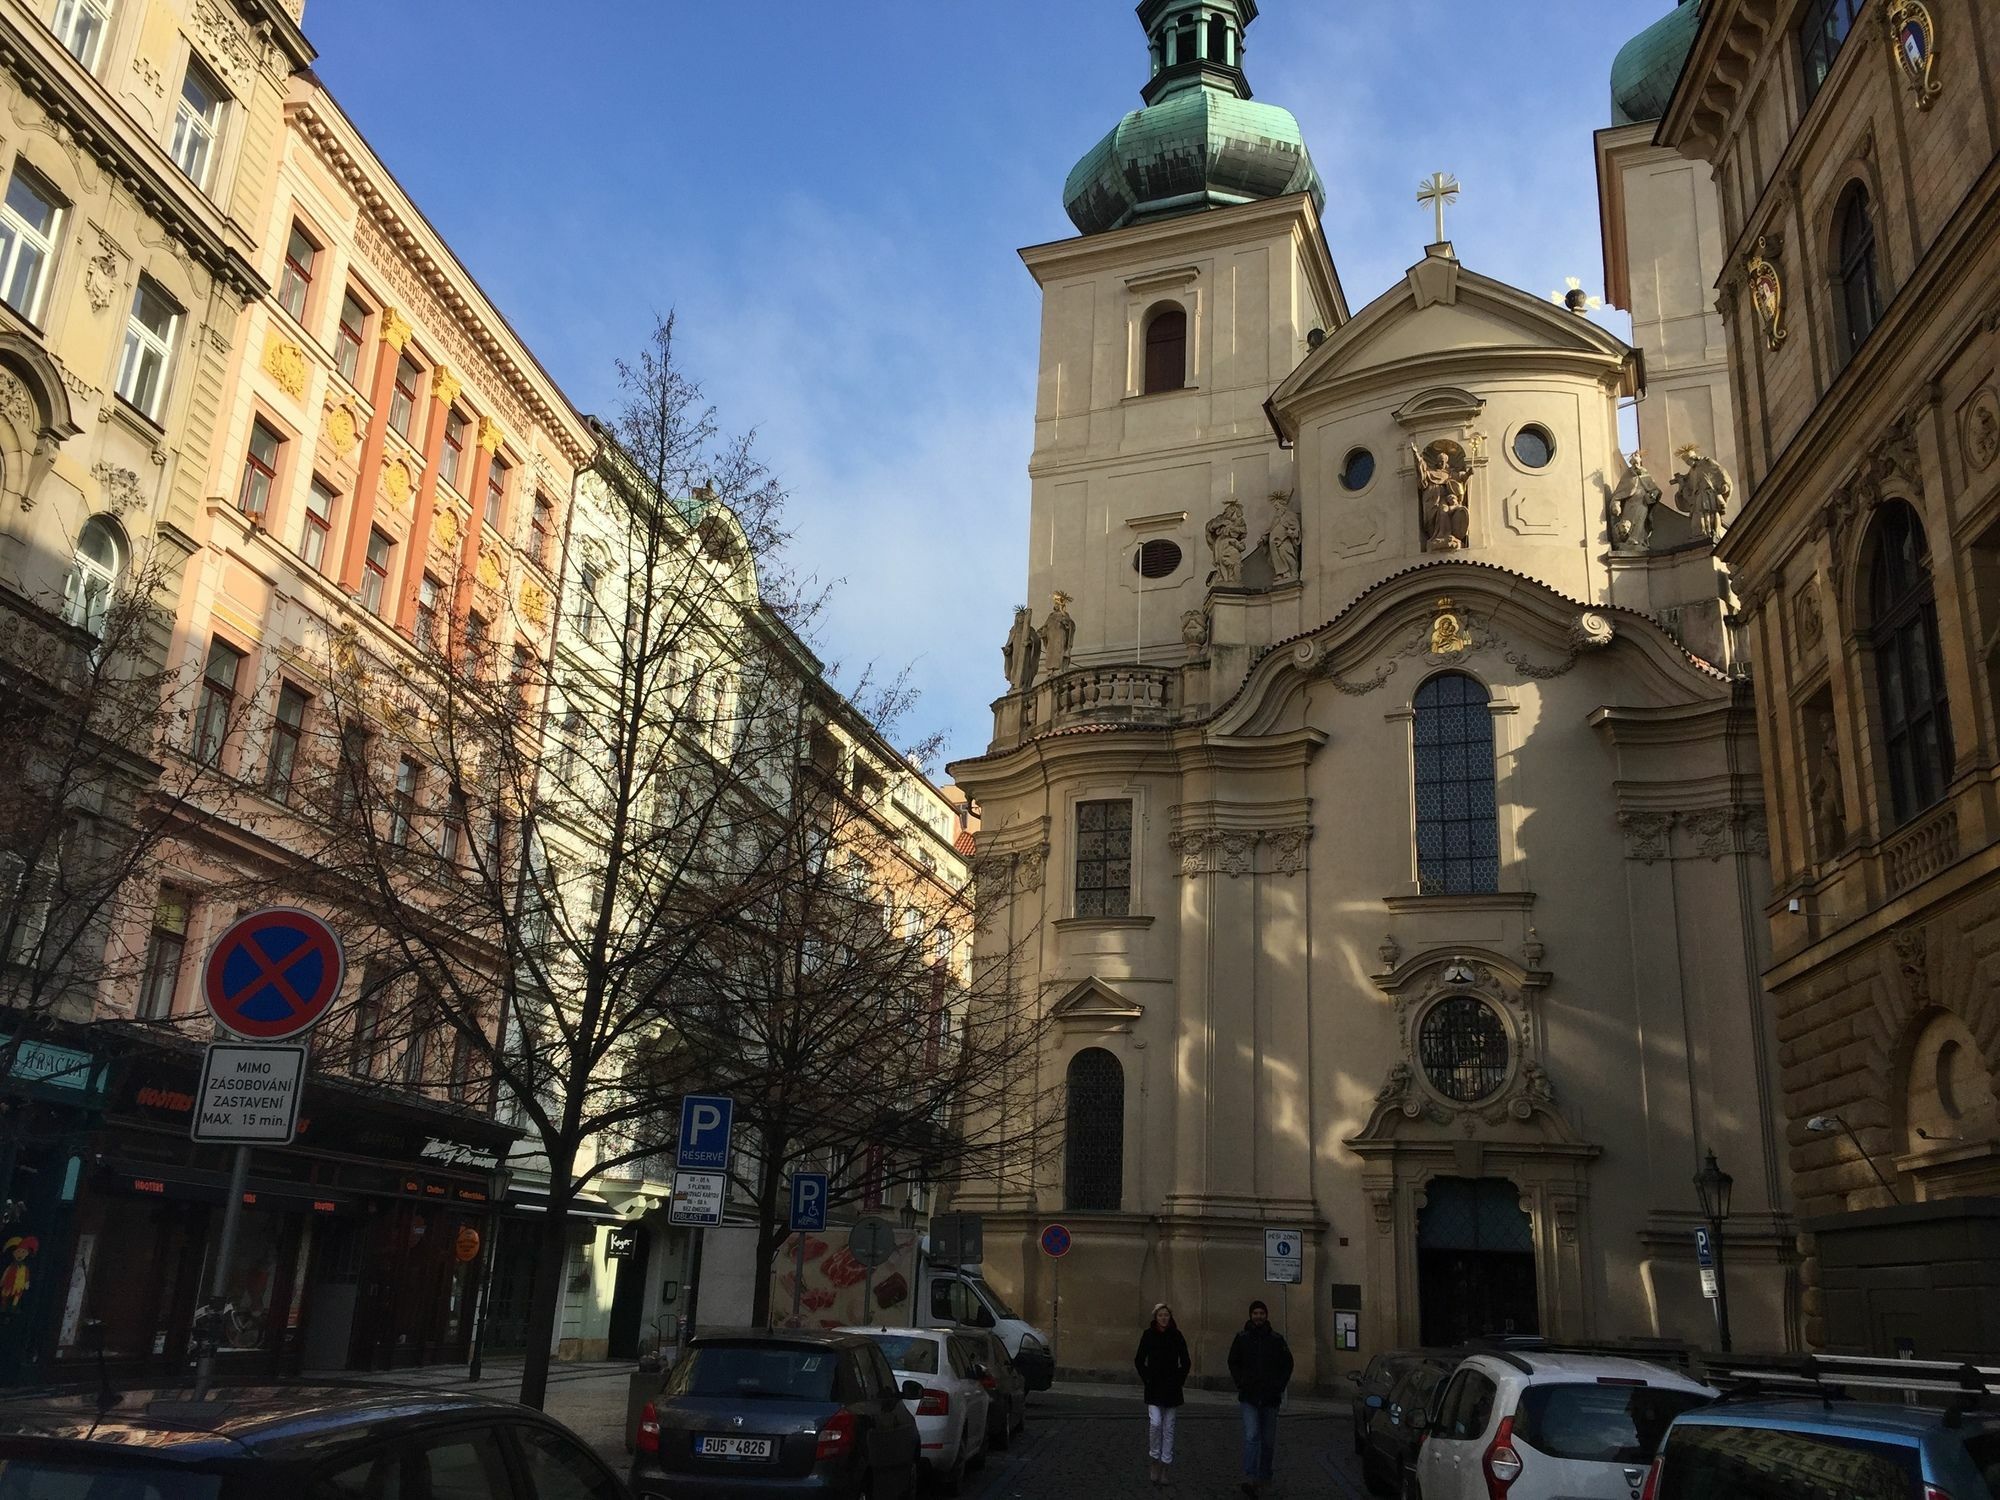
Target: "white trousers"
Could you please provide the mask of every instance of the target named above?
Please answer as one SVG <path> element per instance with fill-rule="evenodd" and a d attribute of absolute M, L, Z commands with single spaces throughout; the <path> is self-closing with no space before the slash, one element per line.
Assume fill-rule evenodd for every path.
<path fill-rule="evenodd" d="M 1148 1405 L 1148 1458 L 1166 1464 L 1172 1464 L 1174 1457 L 1174 1445 L 1178 1408 Z"/>

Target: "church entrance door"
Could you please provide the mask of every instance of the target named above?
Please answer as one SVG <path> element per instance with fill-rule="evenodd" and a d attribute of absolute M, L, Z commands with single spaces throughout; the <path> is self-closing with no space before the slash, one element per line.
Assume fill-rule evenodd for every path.
<path fill-rule="evenodd" d="M 1540 1332 L 1532 1235 L 1529 1217 L 1519 1206 L 1519 1190 L 1511 1180 L 1496 1178 L 1437 1178 L 1428 1183 L 1426 1202 L 1418 1217 L 1418 1257 L 1421 1342 L 1428 1347 L 1448 1347 L 1473 1338 Z"/>

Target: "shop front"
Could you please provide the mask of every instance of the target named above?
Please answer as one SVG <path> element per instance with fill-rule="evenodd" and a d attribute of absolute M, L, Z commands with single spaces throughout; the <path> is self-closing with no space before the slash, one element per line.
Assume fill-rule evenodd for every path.
<path fill-rule="evenodd" d="M 291 1147 L 254 1149 L 226 1286 L 218 1365 L 223 1380 L 256 1381 L 314 1370 L 386 1369 L 463 1359 L 469 1350 L 490 1205 L 490 1175 L 464 1163 L 503 1152 L 514 1133 L 491 1120 L 423 1099 L 317 1075 L 309 1079 L 297 1140 Z M 61 1310 L 52 1342 L 53 1368 L 69 1377 L 102 1366 L 114 1379 L 177 1377 L 187 1366 L 195 1311 L 212 1274 L 233 1148 L 195 1144 L 188 1137 L 200 1050 L 154 1046 L 135 1050 L 114 1073 L 108 1110 L 90 1153 L 61 1270 Z"/>

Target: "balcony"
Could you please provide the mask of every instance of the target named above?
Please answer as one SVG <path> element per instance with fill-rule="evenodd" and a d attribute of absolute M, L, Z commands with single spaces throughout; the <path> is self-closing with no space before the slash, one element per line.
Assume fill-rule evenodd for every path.
<path fill-rule="evenodd" d="M 1896 834 L 1885 844 L 1883 856 L 1887 879 L 1887 894 L 1893 896 L 1909 889 L 1943 870 L 1956 861 L 1959 849 L 1958 814 L 1955 805 L 1947 804 L 1907 829 Z"/>
<path fill-rule="evenodd" d="M 1085 725 L 1163 725 L 1177 722 L 1181 716 L 1183 668 L 1123 663 L 1076 667 L 1052 678 L 1045 678 L 1027 692 L 1010 694 L 994 702 L 995 726 L 993 749 L 1003 748 L 1043 733 Z"/>

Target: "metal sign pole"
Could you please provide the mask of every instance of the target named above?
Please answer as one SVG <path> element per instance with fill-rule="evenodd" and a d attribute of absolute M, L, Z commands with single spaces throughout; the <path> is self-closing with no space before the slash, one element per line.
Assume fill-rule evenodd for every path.
<path fill-rule="evenodd" d="M 217 1252 L 209 1289 L 204 1330 L 199 1336 L 195 1400 L 205 1400 L 214 1382 L 217 1348 L 221 1332 L 222 1310 L 247 1181 L 251 1150 L 248 1146 L 238 1146 L 234 1152 Z"/>
<path fill-rule="evenodd" d="M 794 1292 L 792 1302 L 792 1315 L 795 1326 L 800 1322 L 802 1311 L 803 1280 L 805 1261 L 804 1249 L 805 1235 L 802 1230 L 794 1230 L 795 1248 L 795 1269 Z"/>
<path fill-rule="evenodd" d="M 1059 1366 L 1061 1306 L 1060 1283 L 1061 1257 L 1054 1260 L 1052 1300 L 1053 1306 L 1051 1359 L 1053 1364 Z"/>

